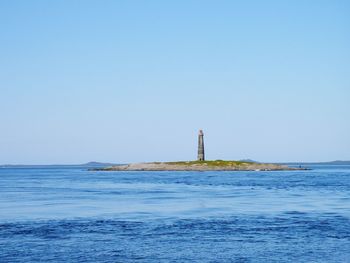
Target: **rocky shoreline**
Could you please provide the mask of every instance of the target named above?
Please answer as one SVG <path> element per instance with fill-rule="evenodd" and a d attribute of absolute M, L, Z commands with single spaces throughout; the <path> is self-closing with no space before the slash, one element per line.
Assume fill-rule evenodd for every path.
<path fill-rule="evenodd" d="M 308 168 L 298 167 L 300 168 L 290 167 L 284 165 L 261 163 L 246 162 L 234 161 L 205 161 L 163 162 L 137 163 L 121 165 L 113 166 L 102 168 L 94 168 L 90 170 L 97 171 L 284 171 L 305 170 L 309 170 Z"/>

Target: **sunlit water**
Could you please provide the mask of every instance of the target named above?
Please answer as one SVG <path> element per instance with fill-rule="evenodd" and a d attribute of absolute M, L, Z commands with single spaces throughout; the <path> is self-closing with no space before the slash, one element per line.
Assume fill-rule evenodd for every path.
<path fill-rule="evenodd" d="M 24 169 L 0 168 L 0 262 L 207 262 L 350 262 L 350 166 L 314 166 L 312 171 L 276 172 L 92 172 L 82 168 L 60 168 Z"/>

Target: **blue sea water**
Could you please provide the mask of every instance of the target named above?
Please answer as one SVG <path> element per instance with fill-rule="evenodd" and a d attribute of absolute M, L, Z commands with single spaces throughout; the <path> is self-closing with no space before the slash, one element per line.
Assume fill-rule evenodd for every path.
<path fill-rule="evenodd" d="M 19 168 L 0 168 L 0 262 L 350 262 L 350 166 L 313 166 L 311 171 L 255 172 L 93 172 L 81 167 Z"/>

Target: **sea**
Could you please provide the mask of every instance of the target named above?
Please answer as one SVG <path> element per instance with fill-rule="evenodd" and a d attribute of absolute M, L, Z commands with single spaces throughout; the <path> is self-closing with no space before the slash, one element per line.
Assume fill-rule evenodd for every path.
<path fill-rule="evenodd" d="M 192 262 L 350 262 L 350 165 L 311 165 L 307 171 L 249 171 L 171 172 L 127 171 L 117 172 L 90 171 L 85 167 L 0 167 L 0 262 Z"/>

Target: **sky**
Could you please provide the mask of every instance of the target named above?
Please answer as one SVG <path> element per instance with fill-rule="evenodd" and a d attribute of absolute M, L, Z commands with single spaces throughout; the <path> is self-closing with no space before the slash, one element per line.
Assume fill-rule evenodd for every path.
<path fill-rule="evenodd" d="M 74 0 L 50 1 L 0 1 L 0 164 L 34 164 L 81 163 L 92 161 L 121 163 L 151 161 L 196 160 L 198 130 L 203 128 L 207 159 L 251 159 L 268 162 L 350 160 L 350 2 L 345 0 L 235 1 L 205 1 L 201 0 L 153 1 L 120 0 L 116 1 L 78 1 Z"/>

